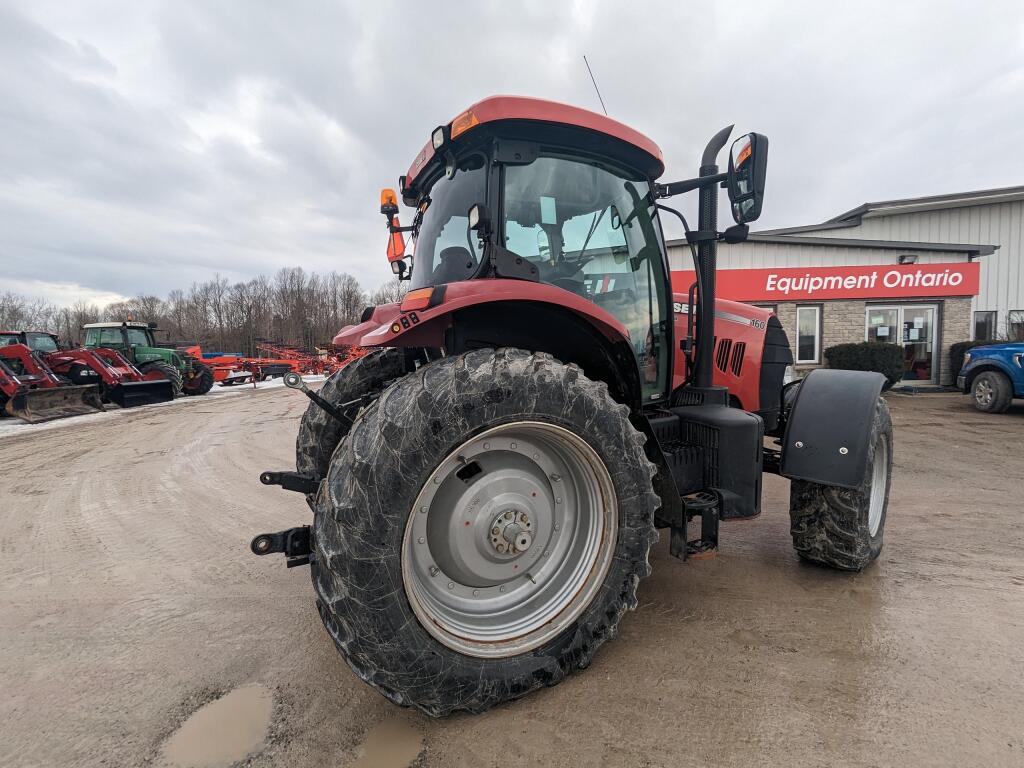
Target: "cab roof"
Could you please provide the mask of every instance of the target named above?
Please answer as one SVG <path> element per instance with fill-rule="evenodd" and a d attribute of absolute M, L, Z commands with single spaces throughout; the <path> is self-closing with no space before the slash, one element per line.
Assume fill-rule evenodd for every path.
<path fill-rule="evenodd" d="M 111 322 L 105 322 L 85 323 L 82 327 L 87 329 L 92 328 L 120 328 L 122 325 L 131 328 L 149 329 L 148 323 L 136 321 L 113 321 Z"/>
<path fill-rule="evenodd" d="M 639 150 L 643 171 L 653 179 L 659 177 L 664 172 L 664 160 L 661 150 L 655 142 L 635 129 L 608 117 L 585 109 L 557 102 L 534 98 L 508 95 L 497 95 L 478 101 L 447 124 L 450 128 L 454 123 L 469 124 L 458 136 L 466 135 L 478 126 L 503 121 L 530 121 L 577 128 L 610 137 L 627 145 L 634 151 Z M 408 187 L 435 155 L 432 141 L 428 141 L 411 165 L 405 177 L 405 183 Z"/>

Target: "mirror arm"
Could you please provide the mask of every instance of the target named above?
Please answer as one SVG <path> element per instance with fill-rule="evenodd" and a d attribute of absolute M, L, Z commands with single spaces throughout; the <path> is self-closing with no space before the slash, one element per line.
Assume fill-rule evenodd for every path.
<path fill-rule="evenodd" d="M 655 196 L 660 199 L 673 196 L 726 181 L 728 177 L 728 173 L 722 173 L 713 175 L 664 184 L 655 184 L 654 187 Z"/>

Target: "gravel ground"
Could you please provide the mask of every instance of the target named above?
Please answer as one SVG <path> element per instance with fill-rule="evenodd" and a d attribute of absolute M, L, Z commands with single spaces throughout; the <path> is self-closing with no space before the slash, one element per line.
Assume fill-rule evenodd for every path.
<path fill-rule="evenodd" d="M 945 765 L 1024 766 L 1024 537 L 1021 525 L 1024 458 L 1024 405 L 997 417 L 977 413 L 958 395 L 893 396 L 896 464 L 883 557 L 862 575 L 841 574 L 798 563 L 788 540 L 787 481 L 768 476 L 761 518 L 723 524 L 717 559 L 684 564 L 669 557 L 666 534 L 652 555 L 654 574 L 641 585 L 639 610 L 624 619 L 618 639 L 602 648 L 590 669 L 559 686 L 481 715 L 434 721 L 393 706 L 357 679 L 341 661 L 316 615 L 307 568 L 286 570 L 279 557 L 255 558 L 247 550 L 252 535 L 310 521 L 301 496 L 258 484 L 258 471 L 291 466 L 295 433 L 306 400 L 292 391 L 273 389 L 220 398 L 197 398 L 183 407 L 140 409 L 113 417 L 70 419 L 46 429 L 0 429 L 0 766 L 155 765 L 167 759 L 161 746 L 191 712 L 228 691 L 255 683 L 271 691 L 274 701 L 265 746 L 246 761 L 253 766 L 389 764 L 396 754 L 424 766 Z M 377 760 L 366 751 L 382 741 L 394 748 Z M 395 747 L 403 733 L 413 740 L 413 752 Z"/>

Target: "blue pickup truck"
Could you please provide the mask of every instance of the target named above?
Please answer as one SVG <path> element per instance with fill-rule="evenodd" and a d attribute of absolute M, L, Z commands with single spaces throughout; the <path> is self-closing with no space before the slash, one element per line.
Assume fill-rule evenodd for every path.
<path fill-rule="evenodd" d="M 975 408 L 983 412 L 1002 413 L 1008 409 L 1013 398 L 1024 398 L 1024 341 L 971 348 L 964 355 L 964 363 L 957 378 L 957 388 L 966 394 L 970 394 Z"/>

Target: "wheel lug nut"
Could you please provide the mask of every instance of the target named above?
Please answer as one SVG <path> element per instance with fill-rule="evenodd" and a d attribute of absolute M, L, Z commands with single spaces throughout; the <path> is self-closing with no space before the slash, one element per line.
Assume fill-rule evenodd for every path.
<path fill-rule="evenodd" d="M 454 582 L 449 582 L 447 586 L 449 590 L 452 590 L 454 587 Z"/>
<path fill-rule="evenodd" d="M 425 543 L 425 538 L 423 537 L 419 537 L 418 539 L 418 543 L 421 544 Z"/>

